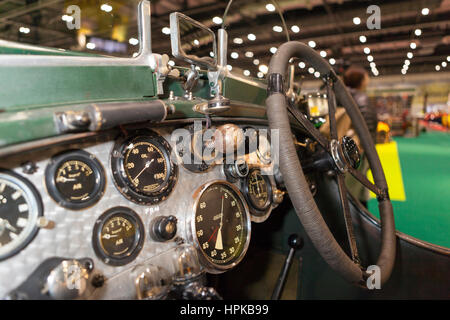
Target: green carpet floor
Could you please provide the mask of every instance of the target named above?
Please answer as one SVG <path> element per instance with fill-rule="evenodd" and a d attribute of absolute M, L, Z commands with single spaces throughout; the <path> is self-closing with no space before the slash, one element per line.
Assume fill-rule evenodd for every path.
<path fill-rule="evenodd" d="M 406 197 L 406 202 L 393 201 L 395 220 L 397 229 L 402 232 L 431 243 L 450 248 L 450 133 L 434 132 L 426 132 L 415 138 L 396 137 L 403 178 Z M 376 200 L 372 199 L 369 203 L 369 210 L 379 217 Z"/>

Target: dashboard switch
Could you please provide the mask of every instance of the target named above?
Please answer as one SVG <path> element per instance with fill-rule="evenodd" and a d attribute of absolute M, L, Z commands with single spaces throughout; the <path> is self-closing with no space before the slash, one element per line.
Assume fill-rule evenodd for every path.
<path fill-rule="evenodd" d="M 177 232 L 177 220 L 175 216 L 171 215 L 172 216 L 161 216 L 157 217 L 151 222 L 150 231 L 150 235 L 153 240 L 160 242 L 164 242 L 170 240 L 174 238 Z"/>

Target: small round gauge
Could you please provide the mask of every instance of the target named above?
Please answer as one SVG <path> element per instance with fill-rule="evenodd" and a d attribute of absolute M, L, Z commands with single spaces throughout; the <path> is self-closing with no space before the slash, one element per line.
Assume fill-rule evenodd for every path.
<path fill-rule="evenodd" d="M 17 253 L 31 242 L 38 231 L 37 222 L 43 211 L 41 199 L 38 192 L 32 184 L 26 179 L 11 171 L 5 170 L 0 170 L 0 260 L 5 259 Z"/>
<path fill-rule="evenodd" d="M 115 146 L 111 158 L 111 164 L 116 185 L 121 193 L 130 200 L 139 204 L 154 204 L 165 199 L 169 194 L 173 188 L 176 181 L 177 173 L 177 166 L 171 161 L 170 156 L 171 149 L 166 140 L 152 132 L 147 130 L 141 130 L 133 137 L 119 140 Z"/>
<path fill-rule="evenodd" d="M 145 234 L 143 223 L 137 214 L 131 209 L 124 207 L 116 207 L 108 210 L 98 218 L 94 227 L 93 236 L 93 247 L 96 254 L 103 262 L 110 265 L 119 266 L 124 265 L 134 260 L 137 256 L 142 248 Z"/>
<path fill-rule="evenodd" d="M 195 206 L 195 212 L 192 224 L 192 229 L 195 243 L 202 254 L 202 258 L 209 272 L 216 273 L 222 272 L 235 266 L 242 259 L 246 252 L 250 241 L 251 223 L 247 207 L 240 191 L 233 185 L 224 181 L 218 181 L 206 185 L 199 189 L 199 196 Z"/>
<path fill-rule="evenodd" d="M 91 154 L 82 150 L 71 151 L 55 156 L 50 162 L 46 169 L 46 185 L 49 194 L 57 203 L 63 207 L 74 210 L 79 210 L 93 205 L 100 200 L 104 192 L 106 182 L 103 167 L 95 157 Z"/>
<path fill-rule="evenodd" d="M 271 198 L 272 192 L 271 183 L 268 176 L 262 174 L 260 169 L 254 168 L 250 170 L 248 175 L 244 181 L 244 192 L 250 204 L 250 207 L 256 210 L 252 210 L 252 214 L 259 215 L 264 214 L 266 209 L 270 206 L 271 202 Z"/>

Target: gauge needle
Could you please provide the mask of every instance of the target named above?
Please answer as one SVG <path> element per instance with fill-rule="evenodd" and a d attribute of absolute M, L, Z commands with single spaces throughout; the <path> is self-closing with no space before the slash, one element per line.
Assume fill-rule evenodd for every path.
<path fill-rule="evenodd" d="M 146 169 L 150 167 L 151 163 L 155 160 L 153 158 L 151 161 L 147 161 L 144 167 L 139 173 L 133 180 L 133 181 L 137 181 L 135 180 L 138 179 L 138 178 Z"/>
<path fill-rule="evenodd" d="M 3 219 L 0 218 L 0 225 L 2 225 L 7 229 L 14 232 L 15 233 L 17 233 L 17 229 L 12 226 L 7 220 Z"/>
<path fill-rule="evenodd" d="M 61 182 L 63 183 L 67 182 L 76 181 L 76 179 L 71 178 L 59 177 L 58 179 L 57 177 L 57 182 Z"/>
<path fill-rule="evenodd" d="M 220 214 L 221 216 L 220 225 L 217 236 L 215 247 L 215 249 L 222 250 L 223 250 L 222 232 L 223 220 L 223 213 L 224 197 L 222 196 L 221 212 Z"/>
<path fill-rule="evenodd" d="M 111 238 L 118 237 L 118 235 L 116 235 L 104 234 L 102 237 L 102 238 L 107 239 L 107 240 Z"/>

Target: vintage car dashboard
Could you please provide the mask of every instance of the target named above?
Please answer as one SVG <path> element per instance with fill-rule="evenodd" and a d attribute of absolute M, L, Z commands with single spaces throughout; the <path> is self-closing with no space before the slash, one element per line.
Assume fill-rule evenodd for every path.
<path fill-rule="evenodd" d="M 203 157 L 199 163 L 188 163 L 183 156 L 185 152 L 173 134 L 179 127 L 152 127 L 140 126 L 101 134 L 85 140 L 8 157 L 0 161 L 0 187 L 2 194 L 1 205 L 7 206 L 8 215 L 0 220 L 0 296 L 14 299 L 39 298 L 65 299 L 71 298 L 118 299 L 142 298 L 141 293 L 146 292 L 148 298 L 158 298 L 173 279 L 206 272 L 221 273 L 237 265 L 245 255 L 251 236 L 251 221 L 263 222 L 283 199 L 279 175 L 271 162 L 270 141 L 259 132 L 268 129 L 262 126 L 241 126 L 239 129 L 250 130 L 258 142 L 252 150 L 247 134 L 242 142 L 246 147 L 243 158 L 229 163 L 207 163 Z M 67 290 L 62 283 L 67 281 L 67 277 L 72 277 L 77 290 Z M 238 129 L 236 125 L 224 124 L 216 130 Z M 154 286 L 151 291 L 138 288 L 143 286 Z M 182 129 L 190 130 L 191 126 L 183 125 Z"/>

